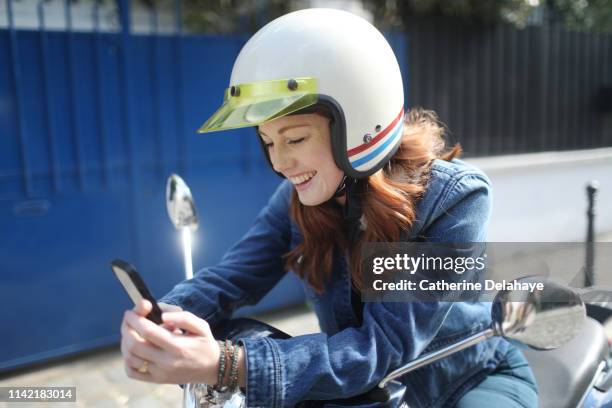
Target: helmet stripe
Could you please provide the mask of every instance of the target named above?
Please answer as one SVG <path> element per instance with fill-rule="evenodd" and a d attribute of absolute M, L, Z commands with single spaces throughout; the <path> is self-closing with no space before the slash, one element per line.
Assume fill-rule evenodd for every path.
<path fill-rule="evenodd" d="M 394 120 L 383 130 L 374 138 L 369 142 L 356 147 L 347 151 L 347 155 L 350 157 L 369 149 L 373 148 L 377 143 L 384 139 L 387 134 L 391 132 L 391 130 L 395 128 L 398 122 L 400 122 L 403 117 L 404 112 L 403 105 L 401 110 Z"/>
<path fill-rule="evenodd" d="M 394 144 L 401 135 L 403 128 L 403 120 L 396 124 L 395 128 L 388 138 L 386 138 L 384 142 L 379 144 L 375 149 L 363 156 L 355 160 L 351 161 L 351 165 L 354 169 L 363 165 L 376 157 L 389 146 Z"/>

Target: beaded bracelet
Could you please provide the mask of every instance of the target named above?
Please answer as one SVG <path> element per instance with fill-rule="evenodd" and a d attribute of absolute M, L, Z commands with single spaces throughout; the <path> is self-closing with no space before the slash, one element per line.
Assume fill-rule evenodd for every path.
<path fill-rule="evenodd" d="M 228 389 L 230 389 L 229 385 L 231 381 L 231 368 L 233 364 L 234 355 L 235 355 L 236 348 L 235 344 L 230 342 L 231 346 L 230 350 L 227 357 L 226 374 L 226 384 Z"/>
<path fill-rule="evenodd" d="M 219 392 L 223 387 L 223 382 L 225 375 L 226 354 L 228 345 L 228 340 L 224 341 L 226 342 L 218 341 L 220 348 L 219 371 L 218 370 L 217 384 L 213 387 Z"/>
<path fill-rule="evenodd" d="M 238 365 L 239 355 L 238 350 L 239 346 L 236 344 L 233 351 L 231 363 L 230 378 L 230 382 L 229 389 L 233 391 L 237 388 L 238 382 Z"/>

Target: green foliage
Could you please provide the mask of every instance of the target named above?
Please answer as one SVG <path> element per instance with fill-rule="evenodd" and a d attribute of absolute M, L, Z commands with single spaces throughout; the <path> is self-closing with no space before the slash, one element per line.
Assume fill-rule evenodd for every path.
<path fill-rule="evenodd" d="M 502 22 L 509 23 L 519 27 L 525 26 L 531 17 L 538 12 L 542 17 L 540 21 L 555 24 L 561 24 L 566 28 L 578 30 L 612 31 L 612 0 L 362 0 L 364 6 L 373 13 L 375 25 L 383 30 L 402 29 L 409 27 L 411 19 L 426 17 L 440 17 L 457 19 L 469 24 L 494 24 Z M 293 2 L 289 0 L 181 0 L 184 30 L 188 32 L 201 33 L 252 33 L 271 20 L 290 11 Z M 176 0 L 138 0 L 150 7 L 173 9 Z M 106 0 L 94 0 L 101 2 Z"/>
<path fill-rule="evenodd" d="M 406 27 L 412 18 L 425 16 L 438 17 L 447 17 L 461 20 L 467 23 L 480 24 L 491 24 L 503 21 L 512 21 L 519 25 L 523 24 L 527 16 L 532 12 L 533 8 L 526 0 L 364 0 L 364 4 L 374 13 L 376 25 L 384 29 L 400 29 Z"/>
<path fill-rule="evenodd" d="M 289 12 L 289 0 L 183 0 L 183 21 L 186 31 L 200 33 L 230 33 L 245 32 L 250 33 L 254 32 L 266 23 L 279 16 Z"/>
<path fill-rule="evenodd" d="M 373 12 L 375 20 L 375 24 L 383 29 L 403 29 L 408 27 L 412 18 L 426 16 L 452 18 L 472 24 L 492 24 L 502 22 L 510 23 L 520 27 L 526 25 L 530 17 L 535 13 L 540 13 L 543 17 L 541 22 L 558 23 L 570 29 L 583 30 L 612 31 L 612 0 L 363 0 L 365 6 Z"/>
<path fill-rule="evenodd" d="M 612 0 L 551 0 L 549 2 L 555 19 L 568 28 L 580 30 L 605 31 L 612 31 Z"/>

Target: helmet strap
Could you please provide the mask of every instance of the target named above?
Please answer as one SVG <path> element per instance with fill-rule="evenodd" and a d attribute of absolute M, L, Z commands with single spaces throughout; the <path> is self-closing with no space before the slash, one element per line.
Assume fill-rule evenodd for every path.
<path fill-rule="evenodd" d="M 337 188 L 335 194 L 334 192 L 333 198 L 337 198 L 343 196 L 346 192 L 349 185 L 355 183 L 356 180 L 345 174 L 344 174 L 342 179 Z"/>
<path fill-rule="evenodd" d="M 362 201 L 363 193 L 366 182 L 363 180 L 356 180 L 351 177 L 345 176 L 348 180 L 345 182 L 346 200 L 343 210 L 343 216 L 345 223 L 346 235 L 351 246 L 358 241 L 361 231 L 362 226 L 361 219 L 363 214 L 362 207 Z"/>

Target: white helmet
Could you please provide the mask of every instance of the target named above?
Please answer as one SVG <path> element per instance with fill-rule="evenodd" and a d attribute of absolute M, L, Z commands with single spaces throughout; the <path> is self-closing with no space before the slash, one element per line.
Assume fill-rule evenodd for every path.
<path fill-rule="evenodd" d="M 395 152 L 401 140 L 404 111 L 404 99 L 401 73 L 393 51 L 381 33 L 366 20 L 347 12 L 331 9 L 307 9 L 290 13 L 274 20 L 262 28 L 245 44 L 235 62 L 223 104 L 198 131 L 207 132 L 249 126 L 256 126 L 270 120 L 303 110 L 316 104 L 324 104 L 332 113 L 331 129 L 333 156 L 337 166 L 354 179 L 364 178 L 382 167 Z"/>

